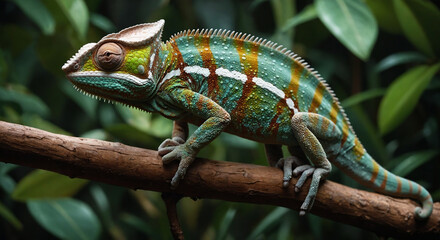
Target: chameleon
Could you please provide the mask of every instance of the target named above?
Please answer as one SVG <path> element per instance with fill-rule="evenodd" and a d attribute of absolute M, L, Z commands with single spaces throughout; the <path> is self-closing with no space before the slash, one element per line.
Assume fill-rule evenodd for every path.
<path fill-rule="evenodd" d="M 287 189 L 292 176 L 299 177 L 294 187 L 295 192 L 299 192 L 307 179 L 311 178 L 310 186 L 300 209 L 300 216 L 311 210 L 321 181 L 325 180 L 331 171 L 333 165 L 358 182 L 374 191 L 393 196 L 414 199 L 422 204 L 414 210 L 415 219 L 422 220 L 429 218 L 433 208 L 433 201 L 428 191 L 417 183 L 395 175 L 378 164 L 367 152 L 356 135 L 336 96 L 322 77 L 301 58 L 291 51 L 271 41 L 234 31 L 208 29 L 187 30 L 174 34 L 166 43 L 161 40 L 165 20 L 152 23 L 139 24 L 105 36 L 96 43 L 85 44 L 61 68 L 76 89 L 83 93 L 112 102 L 117 102 L 149 112 L 155 112 L 174 121 L 172 137 L 163 141 L 157 149 L 165 165 L 179 160 L 178 168 L 171 181 L 171 189 L 176 189 L 199 151 L 224 131 L 264 144 L 266 156 L 270 166 L 282 168 L 283 173 L 282 186 Z M 199 126 L 189 137 L 188 123 Z M 286 146 L 291 156 L 283 157 L 282 145 Z"/>

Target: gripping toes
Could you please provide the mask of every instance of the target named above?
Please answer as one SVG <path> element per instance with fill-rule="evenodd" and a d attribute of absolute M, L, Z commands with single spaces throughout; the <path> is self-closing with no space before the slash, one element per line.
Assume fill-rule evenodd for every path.
<path fill-rule="evenodd" d="M 196 153 L 184 144 L 184 140 L 178 137 L 174 137 L 173 139 L 168 139 L 163 142 L 159 147 L 159 155 L 161 155 L 163 163 L 166 164 L 176 160 L 180 160 L 180 162 L 177 170 L 171 181 L 171 189 L 176 189 L 181 181 L 184 177 L 186 173 L 188 168 L 194 160 Z"/>
<path fill-rule="evenodd" d="M 318 189 L 321 179 L 325 179 L 326 177 L 329 173 L 329 169 L 321 168 L 316 168 L 310 167 L 302 172 L 302 174 L 295 187 L 295 191 L 299 190 L 300 188 L 304 183 L 307 178 L 307 177 L 312 176 L 312 179 L 309 190 L 307 194 L 306 198 L 300 208 L 300 213 L 299 213 L 302 217 L 306 212 L 310 210 L 313 205 Z M 302 185 L 298 187 L 298 182 L 303 181 L 299 184 Z"/>
<path fill-rule="evenodd" d="M 180 145 L 181 145 L 185 142 L 182 138 L 178 137 L 174 137 L 171 139 L 167 139 L 162 142 L 159 146 L 158 148 L 158 152 L 159 156 L 163 157 L 168 154 L 170 153 Z M 171 161 L 173 160 L 175 159 L 171 159 Z M 165 161 L 164 159 L 163 161 Z"/>
<path fill-rule="evenodd" d="M 288 156 L 290 157 L 282 158 L 277 162 L 276 167 L 277 167 L 283 170 L 283 187 L 286 188 L 288 187 L 290 179 L 292 178 L 292 173 L 295 177 L 296 176 L 298 175 L 294 173 L 296 172 L 291 170 L 295 165 L 295 170 L 300 166 L 304 166 L 304 164 L 302 160 L 294 156 Z"/>

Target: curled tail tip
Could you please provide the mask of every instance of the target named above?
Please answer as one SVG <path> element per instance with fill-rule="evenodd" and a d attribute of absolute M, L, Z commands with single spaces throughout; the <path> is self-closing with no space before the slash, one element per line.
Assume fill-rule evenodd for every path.
<path fill-rule="evenodd" d="M 430 198 L 422 202 L 423 206 L 421 207 L 416 207 L 415 210 L 415 216 L 416 220 L 421 221 L 427 220 L 432 213 L 433 209 L 433 202 L 431 197 L 428 197 Z"/>

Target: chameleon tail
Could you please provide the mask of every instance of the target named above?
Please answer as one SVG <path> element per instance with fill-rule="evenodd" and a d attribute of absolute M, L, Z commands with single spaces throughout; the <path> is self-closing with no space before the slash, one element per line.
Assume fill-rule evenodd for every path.
<path fill-rule="evenodd" d="M 361 184 L 374 190 L 391 196 L 409 198 L 419 201 L 422 205 L 422 207 L 415 207 L 415 217 L 420 220 L 426 219 L 431 215 L 433 208 L 433 201 L 431 196 L 427 190 L 420 185 L 412 181 L 395 175 L 378 164 L 363 148 L 357 140 L 356 142 L 356 146 L 350 150 L 338 156 L 334 162 L 334 164 L 344 171 L 355 180 Z M 357 159 L 354 162 L 353 159 Z"/>

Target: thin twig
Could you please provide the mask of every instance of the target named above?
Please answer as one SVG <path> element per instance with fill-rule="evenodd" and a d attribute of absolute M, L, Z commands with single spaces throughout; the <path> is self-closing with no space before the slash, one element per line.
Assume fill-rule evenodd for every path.
<path fill-rule="evenodd" d="M 176 206 L 178 202 L 182 197 L 182 195 L 177 194 L 168 192 L 166 193 L 162 193 L 162 195 L 161 196 L 166 206 L 168 219 L 169 221 L 170 229 L 174 239 L 177 240 L 184 240 L 183 232 L 178 218 L 177 210 Z"/>

